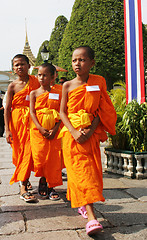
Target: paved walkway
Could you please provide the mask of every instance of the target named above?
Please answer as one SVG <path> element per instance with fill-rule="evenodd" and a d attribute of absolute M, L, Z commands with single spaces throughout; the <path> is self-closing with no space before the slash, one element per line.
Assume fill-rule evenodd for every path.
<path fill-rule="evenodd" d="M 19 198 L 19 187 L 17 183 L 10 186 L 9 181 L 14 171 L 14 167 L 11 162 L 11 147 L 6 143 L 5 138 L 0 138 L 0 240 L 21 240 L 19 239 L 27 240 L 31 239 L 32 240 L 81 240 L 93 239 L 104 240 L 115 240 L 113 239 L 122 240 L 135 240 L 133 239 L 143 240 L 147 239 L 147 232 L 146 228 L 147 224 L 147 180 L 142 180 L 128 179 L 114 175 L 104 173 L 104 195 L 106 199 L 105 203 L 95 203 L 95 209 L 97 217 L 104 228 L 104 230 L 96 236 L 91 238 L 86 235 L 85 230 L 86 220 L 81 217 L 77 212 L 77 209 L 71 209 L 69 202 L 66 201 L 66 192 L 67 182 L 65 178 L 63 186 L 56 188 L 56 189 L 60 194 L 61 200 L 54 202 L 50 200 L 41 200 L 37 194 L 38 179 L 31 175 L 31 182 L 33 186 L 33 190 L 39 200 L 38 202 L 33 204 L 25 202 Z"/>

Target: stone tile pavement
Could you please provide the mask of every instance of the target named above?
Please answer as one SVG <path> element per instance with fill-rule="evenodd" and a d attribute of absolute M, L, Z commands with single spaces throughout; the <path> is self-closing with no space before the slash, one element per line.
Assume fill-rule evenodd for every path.
<path fill-rule="evenodd" d="M 37 193 L 37 188 L 39 179 L 34 177 L 33 172 L 30 179 L 33 186 L 33 191 L 38 199 L 38 203 L 26 203 L 19 198 L 19 186 L 17 182 L 11 186 L 9 185 L 9 181 L 14 171 L 14 167 L 11 160 L 11 149 L 4 137 L 0 139 L 0 240 L 21 240 L 19 239 L 28 240 L 28 239 L 35 240 L 82 240 L 92 239 L 105 240 L 115 240 L 113 239 L 122 240 L 135 240 L 133 239 L 143 240 L 147 239 L 147 180 L 128 179 L 123 177 L 104 173 L 104 195 L 106 199 L 105 203 L 95 203 L 94 205 L 97 217 L 104 228 L 104 230 L 96 236 L 90 237 L 86 235 L 85 230 L 86 220 L 81 217 L 77 212 L 77 209 L 71 209 L 70 204 L 66 199 L 66 195 L 67 181 L 65 177 L 64 184 L 56 189 L 60 194 L 61 200 L 54 202 L 48 199 L 44 200 L 40 199 Z M 104 156 L 102 152 L 102 158 L 104 162 Z"/>

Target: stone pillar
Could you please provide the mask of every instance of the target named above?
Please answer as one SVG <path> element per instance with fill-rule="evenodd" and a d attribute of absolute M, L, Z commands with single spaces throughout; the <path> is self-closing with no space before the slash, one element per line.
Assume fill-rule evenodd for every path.
<path fill-rule="evenodd" d="M 111 151 L 107 151 L 106 149 L 106 154 L 110 157 L 106 159 L 109 161 L 107 162 L 108 166 L 107 171 L 108 171 L 112 172 L 113 168 L 113 159 L 112 152 Z"/>
<path fill-rule="evenodd" d="M 114 161 L 113 162 L 113 167 L 112 171 L 113 173 L 117 173 L 118 167 L 118 160 L 117 153 L 114 152 L 112 153 Z"/>
<path fill-rule="evenodd" d="M 144 178 L 147 178 L 147 154 L 145 154 L 144 159 Z"/>
<path fill-rule="evenodd" d="M 118 168 L 117 173 L 122 175 L 123 173 L 123 158 L 121 157 L 121 153 L 117 153 L 118 157 L 118 162 L 119 160 L 118 164 Z"/>
<path fill-rule="evenodd" d="M 125 154 L 121 154 L 121 156 L 124 160 L 123 168 L 124 170 L 123 171 L 123 175 L 126 176 L 127 176 L 128 166 L 128 159 L 126 155 Z"/>
<path fill-rule="evenodd" d="M 143 156 L 141 155 L 135 155 L 135 157 L 137 161 L 136 172 L 137 170 L 136 174 L 136 178 L 138 179 L 143 178 L 143 172 L 142 159 Z"/>

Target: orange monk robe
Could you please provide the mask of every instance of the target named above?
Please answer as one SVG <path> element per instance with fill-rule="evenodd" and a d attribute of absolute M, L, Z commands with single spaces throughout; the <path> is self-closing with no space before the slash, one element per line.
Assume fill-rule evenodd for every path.
<path fill-rule="evenodd" d="M 57 138 L 59 131 L 59 129 L 54 138 L 54 139 L 50 140 L 43 137 L 43 136 L 36 127 L 32 120 L 31 122 L 30 133 L 30 134 L 32 154 L 33 155 L 34 167 L 35 176 L 40 177 L 44 176 L 49 186 L 49 187 L 53 187 L 57 186 L 62 185 L 61 159 L 61 139 L 57 139 Z M 51 91 L 46 93 L 42 94 L 36 98 L 35 108 L 36 112 L 36 115 L 39 122 L 43 127 L 49 130 L 52 129 L 55 125 L 55 123 L 59 121 L 60 117 L 59 118 L 59 113 L 61 97 L 61 91 L 52 88 Z"/>
<path fill-rule="evenodd" d="M 58 90 L 62 92 L 62 85 L 56 84 L 52 86 L 52 89 L 54 89 Z"/>
<path fill-rule="evenodd" d="M 61 159 L 62 165 L 62 169 L 65 168 L 64 160 L 63 156 L 62 147 L 62 139 L 61 142 Z M 62 94 L 62 85 L 56 84 L 53 86 L 52 85 L 52 89 L 55 89 L 61 91 Z M 61 120 L 60 129 L 64 126 L 62 121 Z"/>
<path fill-rule="evenodd" d="M 102 193 L 103 189 L 102 170 L 100 151 L 99 145 L 101 141 L 105 141 L 107 138 L 106 130 L 112 134 L 115 134 L 116 112 L 107 93 L 105 79 L 100 76 L 90 74 L 87 83 L 73 90 L 68 93 L 68 101 L 67 105 L 68 109 L 68 116 L 73 126 L 77 129 L 90 126 L 94 116 L 98 114 L 100 118 L 100 122 L 97 128 L 89 140 L 82 144 L 77 143 L 69 132 L 66 127 L 63 127 L 59 136 L 60 137 L 64 136 L 63 139 L 63 155 L 66 168 L 67 172 L 68 180 L 67 199 L 71 201 L 71 206 L 75 208 L 99 201 L 103 201 L 105 200 Z"/>
<path fill-rule="evenodd" d="M 15 171 L 10 181 L 10 184 L 13 184 L 15 182 L 20 181 L 24 181 L 29 178 L 30 174 L 33 169 L 33 163 L 31 153 L 30 144 L 29 123 L 29 95 L 31 91 L 37 89 L 40 85 L 37 78 L 34 77 L 36 76 L 30 76 L 29 74 L 29 80 L 25 87 L 20 91 L 16 93 L 13 97 L 12 104 L 12 109 L 10 123 L 10 130 L 12 133 L 13 139 L 13 143 L 11 144 L 12 148 L 12 157 L 13 163 L 16 167 Z"/>

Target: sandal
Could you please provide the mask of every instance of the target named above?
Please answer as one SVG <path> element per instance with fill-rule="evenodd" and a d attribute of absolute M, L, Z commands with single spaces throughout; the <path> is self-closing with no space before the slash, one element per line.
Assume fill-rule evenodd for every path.
<path fill-rule="evenodd" d="M 60 198 L 59 194 L 52 188 L 48 188 L 48 191 L 49 199 L 53 201 L 59 200 Z M 58 197 L 53 197 L 56 196 Z"/>
<path fill-rule="evenodd" d="M 20 199 L 24 200 L 26 202 L 36 202 L 37 199 L 34 197 L 35 196 L 30 193 L 30 192 L 26 192 L 20 195 Z M 33 197 L 34 198 L 30 198 L 32 195 Z M 29 197 L 29 198 L 26 198 L 26 196 Z"/>
<path fill-rule="evenodd" d="M 26 187 L 26 191 L 33 190 L 33 188 L 29 180 L 25 180 L 27 181 Z M 19 187 L 21 188 L 23 182 L 19 181 Z"/>
<path fill-rule="evenodd" d="M 27 186 L 27 190 L 30 191 L 28 190 L 33 190 L 33 188 L 29 180 L 28 179 Z"/>
<path fill-rule="evenodd" d="M 48 196 L 48 189 L 46 179 L 45 177 L 41 177 L 39 181 L 39 185 L 38 190 L 39 195 L 43 198 L 47 198 Z"/>
<path fill-rule="evenodd" d="M 86 231 L 87 235 L 91 235 L 95 234 L 99 232 L 103 229 L 102 225 L 96 220 L 93 220 L 89 221 L 86 225 Z"/>
<path fill-rule="evenodd" d="M 82 215 L 83 218 L 87 219 L 88 218 L 87 214 L 87 210 L 86 210 L 85 206 L 81 206 L 83 207 L 78 208 L 78 213 Z"/>

